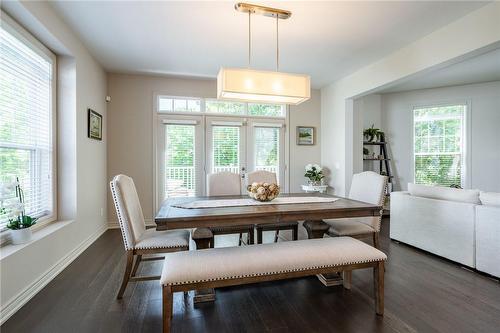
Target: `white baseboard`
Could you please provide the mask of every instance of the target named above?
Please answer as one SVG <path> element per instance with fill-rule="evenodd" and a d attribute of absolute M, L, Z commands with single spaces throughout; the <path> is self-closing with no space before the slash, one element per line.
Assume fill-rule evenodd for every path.
<path fill-rule="evenodd" d="M 0 326 L 6 321 L 23 306 L 40 291 L 50 282 L 64 269 L 72 262 L 86 249 L 108 229 L 106 225 L 104 225 L 81 243 L 72 251 L 50 268 L 35 281 L 14 298 L 0 310 Z"/>

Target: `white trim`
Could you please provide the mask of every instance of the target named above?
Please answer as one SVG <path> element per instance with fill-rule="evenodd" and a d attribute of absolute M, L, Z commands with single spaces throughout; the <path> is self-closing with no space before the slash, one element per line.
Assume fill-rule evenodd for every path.
<path fill-rule="evenodd" d="M 70 252 L 63 258 L 61 259 L 22 291 L 16 296 L 9 300 L 6 305 L 2 307 L 0 314 L 0 326 L 6 321 L 30 300 L 39 292 L 84 251 L 102 235 L 108 229 L 107 225 L 104 225 L 91 235 Z"/>
<path fill-rule="evenodd" d="M 284 124 L 282 123 L 264 123 L 252 122 L 252 127 L 266 127 L 283 128 L 284 126 Z"/>
<path fill-rule="evenodd" d="M 184 119 L 186 120 L 180 119 L 162 119 L 162 123 L 165 124 L 174 124 L 193 125 L 197 125 L 199 122 L 196 120 L 192 120 Z"/>
<path fill-rule="evenodd" d="M 242 122 L 230 121 L 218 121 L 215 120 L 210 122 L 210 124 L 213 126 L 241 126 L 245 125 L 245 122 L 241 121 Z"/>

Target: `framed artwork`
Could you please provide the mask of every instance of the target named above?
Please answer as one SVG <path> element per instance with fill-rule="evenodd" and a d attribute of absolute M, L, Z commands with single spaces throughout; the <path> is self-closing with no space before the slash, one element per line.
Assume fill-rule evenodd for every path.
<path fill-rule="evenodd" d="M 315 143 L 315 128 L 313 127 L 297 126 L 297 145 L 314 145 Z"/>
<path fill-rule="evenodd" d="M 89 108 L 88 111 L 88 137 L 92 139 L 98 140 L 102 140 L 102 115 L 94 111 Z"/>

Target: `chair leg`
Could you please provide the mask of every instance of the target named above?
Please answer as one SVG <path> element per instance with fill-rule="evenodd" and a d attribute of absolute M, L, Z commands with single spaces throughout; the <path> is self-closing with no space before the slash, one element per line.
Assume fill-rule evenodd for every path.
<path fill-rule="evenodd" d="M 379 232 L 374 232 L 373 235 L 373 244 L 375 248 L 380 249 Z"/>
<path fill-rule="evenodd" d="M 132 269 L 133 261 L 134 257 L 133 253 L 130 249 L 128 252 L 127 250 L 127 261 L 123 279 L 120 289 L 117 296 L 117 300 L 122 298 L 127 285 L 129 280 Z"/>
<path fill-rule="evenodd" d="M 249 229 L 248 237 L 249 237 L 248 241 L 248 245 L 253 245 L 255 241 L 254 236 L 255 238 L 254 233 L 254 229 L 253 227 L 250 231 Z"/>
<path fill-rule="evenodd" d="M 257 230 L 257 244 L 262 244 L 262 240 L 263 232 L 262 228 L 258 227 L 256 228 Z"/>
<path fill-rule="evenodd" d="M 242 240 L 243 234 L 241 233 L 239 233 L 239 241 L 238 246 L 241 246 L 242 244 Z"/>
<path fill-rule="evenodd" d="M 292 239 L 295 240 L 293 241 L 298 240 L 298 225 L 294 225 L 296 226 L 293 226 L 292 233 Z"/>
<path fill-rule="evenodd" d="M 137 271 L 140 263 L 142 259 L 142 255 L 137 255 L 135 261 L 131 274 L 131 278 L 132 277 L 136 276 Z"/>
<path fill-rule="evenodd" d="M 279 234 L 279 230 L 276 230 L 274 239 L 274 243 L 277 243 L 278 242 Z"/>
<path fill-rule="evenodd" d="M 169 333 L 171 328 L 171 324 L 173 311 L 173 294 L 170 286 L 163 286 L 162 289 L 162 305 L 163 327 L 163 332 L 165 333 Z"/>
<path fill-rule="evenodd" d="M 374 267 L 373 271 L 375 302 L 375 310 L 377 315 L 384 315 L 384 263 L 382 260 L 378 265 Z"/>

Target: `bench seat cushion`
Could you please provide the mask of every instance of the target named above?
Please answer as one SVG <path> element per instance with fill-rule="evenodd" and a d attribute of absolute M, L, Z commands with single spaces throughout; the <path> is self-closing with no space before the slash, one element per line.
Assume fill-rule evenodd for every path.
<path fill-rule="evenodd" d="M 181 252 L 166 254 L 162 275 L 160 281 L 162 285 L 179 285 L 192 283 L 258 276 L 340 266 L 349 264 L 364 263 L 386 260 L 386 254 L 358 240 L 348 237 L 339 237 L 337 238 L 328 238 L 304 240 L 236 247 L 220 248 Z"/>

